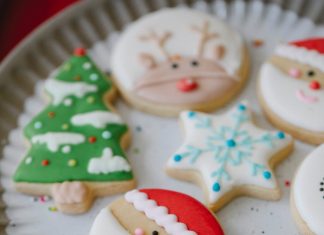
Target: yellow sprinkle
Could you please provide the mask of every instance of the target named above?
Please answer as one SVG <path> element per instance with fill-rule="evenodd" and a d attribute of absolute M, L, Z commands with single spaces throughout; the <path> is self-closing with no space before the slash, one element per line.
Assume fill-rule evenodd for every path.
<path fill-rule="evenodd" d="M 95 99 L 93 96 L 89 96 L 87 99 L 87 102 L 90 103 L 94 103 Z"/>
<path fill-rule="evenodd" d="M 67 130 L 69 127 L 69 125 L 65 123 L 62 125 L 62 129 L 65 130 Z"/>
<path fill-rule="evenodd" d="M 54 212 L 58 211 L 58 209 L 56 207 L 52 206 L 48 208 L 48 210 Z"/>
<path fill-rule="evenodd" d="M 68 166 L 73 167 L 77 165 L 77 161 L 74 159 L 70 159 L 68 162 Z"/>

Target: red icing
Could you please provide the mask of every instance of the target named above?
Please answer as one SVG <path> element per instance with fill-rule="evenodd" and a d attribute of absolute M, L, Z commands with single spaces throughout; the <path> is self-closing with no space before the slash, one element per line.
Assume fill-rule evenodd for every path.
<path fill-rule="evenodd" d="M 177 89 L 183 92 L 188 92 L 196 89 L 198 86 L 197 82 L 194 81 L 190 79 L 186 78 L 180 80 L 176 83 L 176 87 L 179 88 Z"/>
<path fill-rule="evenodd" d="M 307 49 L 310 50 L 314 50 L 321 54 L 324 54 L 324 38 L 314 38 L 312 39 L 301 40 L 299 41 L 290 42 L 290 44 L 298 47 L 302 47 Z"/>
<path fill-rule="evenodd" d="M 155 200 L 159 206 L 164 206 L 168 208 L 170 214 L 174 214 L 178 217 L 178 221 L 183 223 L 187 225 L 188 229 L 195 232 L 199 235 L 225 235 L 221 227 L 221 226 L 211 212 L 206 208 L 197 200 L 187 195 L 180 193 L 168 190 L 158 189 L 143 189 L 138 191 L 146 193 L 150 199 Z"/>
<path fill-rule="evenodd" d="M 77 56 L 84 56 L 86 54 L 86 50 L 83 48 L 76 48 L 74 51 L 74 55 Z"/>
<path fill-rule="evenodd" d="M 42 160 L 42 165 L 45 166 L 49 165 L 49 160 Z"/>
<path fill-rule="evenodd" d="M 319 82 L 314 80 L 315 81 L 311 81 L 309 85 L 310 88 L 314 90 L 317 90 L 321 88 L 321 86 Z"/>
<path fill-rule="evenodd" d="M 92 143 L 96 142 L 96 140 L 97 140 L 95 136 L 90 136 L 88 139 L 89 142 Z"/>

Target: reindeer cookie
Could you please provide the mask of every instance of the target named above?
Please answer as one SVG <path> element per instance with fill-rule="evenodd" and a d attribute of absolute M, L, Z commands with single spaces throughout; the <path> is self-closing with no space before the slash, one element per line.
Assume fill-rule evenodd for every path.
<path fill-rule="evenodd" d="M 144 111 L 165 116 L 176 116 L 181 110 L 188 109 L 210 111 L 223 105 L 231 99 L 241 88 L 247 76 L 248 64 L 248 55 L 242 37 L 224 23 L 216 18 L 207 14 L 187 9 L 165 9 L 145 16 L 129 26 L 122 34 L 112 54 L 111 62 L 114 78 L 124 97 L 130 104 Z"/>
<path fill-rule="evenodd" d="M 276 48 L 275 53 L 262 67 L 260 72 L 259 87 L 259 98 L 265 113 L 271 122 L 279 128 L 288 132 L 295 137 L 308 143 L 319 144 L 324 142 L 324 46 L 324 38 L 317 38 L 298 41 L 280 45 Z"/>
<path fill-rule="evenodd" d="M 29 141 L 30 147 L 21 162 L 14 175 L 14 180 L 17 190 L 24 193 L 34 195 L 51 195 L 61 212 L 75 214 L 84 212 L 89 209 L 95 197 L 113 194 L 130 190 L 135 186 L 131 167 L 126 158 L 123 148 L 127 146 L 129 138 L 127 126 L 109 103 L 116 92 L 110 81 L 97 68 L 86 54 L 84 49 L 80 48 L 76 50 L 74 55 L 61 66 L 45 83 L 45 91 L 51 98 L 47 106 L 28 123 L 24 129 L 24 135 Z"/>
<path fill-rule="evenodd" d="M 105 208 L 100 212 L 95 220 L 89 235 L 224 235 L 222 228 L 212 213 L 199 202 L 193 198 L 187 195 L 173 191 L 161 189 L 143 189 L 127 192 L 123 198 L 118 199 Z"/>

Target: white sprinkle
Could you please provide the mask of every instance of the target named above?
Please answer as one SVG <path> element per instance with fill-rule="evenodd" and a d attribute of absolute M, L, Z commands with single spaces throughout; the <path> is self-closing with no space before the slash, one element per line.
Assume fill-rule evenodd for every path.
<path fill-rule="evenodd" d="M 71 106 L 72 104 L 72 99 L 68 98 L 63 101 L 63 102 L 65 106 Z"/>
<path fill-rule="evenodd" d="M 42 127 L 42 123 L 39 121 L 35 123 L 34 124 L 34 128 L 36 129 L 40 129 Z"/>
<path fill-rule="evenodd" d="M 71 147 L 67 145 L 63 147 L 62 150 L 63 153 L 70 153 L 71 151 Z"/>
<path fill-rule="evenodd" d="M 92 67 L 91 63 L 87 62 L 83 64 L 83 68 L 86 70 L 88 70 Z"/>
<path fill-rule="evenodd" d="M 102 133 L 102 137 L 105 139 L 109 139 L 111 137 L 111 133 L 109 131 L 105 131 Z"/>
<path fill-rule="evenodd" d="M 90 80 L 93 81 L 97 81 L 98 79 L 98 74 L 93 73 L 93 74 L 90 75 Z"/>
<path fill-rule="evenodd" d="M 32 160 L 32 157 L 27 157 L 25 160 L 25 164 L 28 164 L 26 165 L 31 164 Z"/>

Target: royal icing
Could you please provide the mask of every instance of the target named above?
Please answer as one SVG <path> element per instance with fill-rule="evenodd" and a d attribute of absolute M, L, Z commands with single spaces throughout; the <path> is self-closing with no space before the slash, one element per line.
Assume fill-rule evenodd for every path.
<path fill-rule="evenodd" d="M 266 63 L 261 67 L 259 87 L 262 97 L 267 106 L 278 116 L 284 120 L 298 127 L 312 131 L 319 132 L 324 132 L 324 105 L 324 91 L 311 89 L 310 90 L 309 83 L 303 80 L 292 77 L 288 74 L 286 74 L 278 68 L 270 63 Z"/>
<path fill-rule="evenodd" d="M 132 203 L 135 208 L 140 211 L 144 213 L 149 219 L 154 220 L 157 224 L 165 229 L 168 234 L 173 235 L 181 235 L 179 234 L 188 235 L 197 235 L 197 233 L 188 230 L 187 226 L 185 224 L 178 222 L 178 219 L 176 215 L 168 213 L 168 208 L 162 206 L 158 206 L 154 200 L 148 199 L 148 195 L 144 193 L 137 190 L 133 190 L 125 194 L 125 198 L 127 202 Z"/>
<path fill-rule="evenodd" d="M 94 222 L 90 231 L 89 235 L 105 235 L 109 234 L 113 235 L 130 235 L 130 234 L 119 222 L 112 213 L 109 207 L 102 209 L 98 215 L 97 216 Z"/>
<path fill-rule="evenodd" d="M 106 111 L 93 111 L 93 112 L 77 114 L 75 115 L 71 118 L 71 122 L 72 124 L 77 126 L 84 125 L 91 125 L 95 127 L 96 128 L 104 128 L 107 124 L 111 124 L 115 123 L 119 124 L 123 123 L 123 122 L 120 117 L 120 116 L 115 113 L 113 113 Z"/>
<path fill-rule="evenodd" d="M 240 35 L 221 21 L 207 14 L 187 9 L 165 9 L 145 16 L 129 26 L 121 36 L 115 48 L 111 59 L 113 72 L 120 85 L 125 89 L 148 101 L 170 105 L 193 104 L 207 102 L 225 95 L 237 86 L 240 78 L 235 77 L 241 67 L 243 59 L 243 41 Z"/>
<path fill-rule="evenodd" d="M 323 225 L 324 217 L 324 143 L 307 156 L 298 169 L 294 180 L 292 192 L 293 201 L 298 213 L 309 229 L 315 234 L 323 234 L 324 228 L 324 223 Z"/>
<path fill-rule="evenodd" d="M 190 170 L 195 170 L 200 173 L 206 186 L 208 193 L 208 202 L 212 204 L 217 202 L 227 193 L 238 186 L 251 185 L 269 189 L 275 189 L 277 185 L 274 175 L 268 164 L 272 156 L 290 145 L 292 140 L 291 137 L 280 131 L 265 131 L 255 126 L 252 121 L 250 108 L 246 102 L 241 102 L 234 108 L 222 115 L 216 116 L 190 111 L 182 112 L 180 117 L 184 126 L 185 132 L 185 139 L 182 145 L 167 162 L 167 169 Z"/>
<path fill-rule="evenodd" d="M 51 97 L 47 106 L 28 123 L 24 129 L 24 134 L 31 144 L 25 158 L 21 163 L 15 173 L 14 178 L 15 182 L 40 183 L 60 183 L 66 181 L 97 181 L 108 182 L 129 181 L 134 178 L 124 152 L 120 145 L 121 139 L 127 131 L 127 127 L 116 113 L 112 112 L 105 103 L 109 100 L 105 100 L 107 92 L 111 91 L 112 85 L 106 77 L 81 50 L 80 54 L 76 54 L 69 59 L 59 68 L 50 77 L 46 82 L 45 89 Z M 104 165 L 98 167 L 98 161 Z"/>
<path fill-rule="evenodd" d="M 46 145 L 48 149 L 49 150 L 53 152 L 57 152 L 60 146 L 64 144 L 72 144 L 74 145 L 82 143 L 86 140 L 85 139 L 84 135 L 77 133 L 53 132 L 49 132 L 45 134 L 34 135 L 31 140 L 32 144 L 46 144 Z"/>
<path fill-rule="evenodd" d="M 127 172 L 131 170 L 129 163 L 122 157 L 120 156 L 113 156 L 113 154 L 111 148 L 105 148 L 101 157 L 97 158 L 91 158 L 89 162 L 88 168 L 88 172 L 91 174 L 107 174 L 112 172 L 125 171 Z"/>

